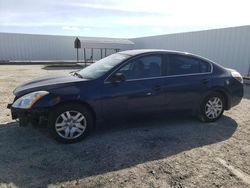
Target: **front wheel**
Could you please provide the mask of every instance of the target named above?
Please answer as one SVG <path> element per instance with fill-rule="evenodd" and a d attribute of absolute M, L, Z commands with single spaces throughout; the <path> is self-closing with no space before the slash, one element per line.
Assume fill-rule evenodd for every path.
<path fill-rule="evenodd" d="M 49 118 L 49 123 L 48 121 L 50 131 L 53 137 L 58 141 L 64 143 L 72 143 L 77 142 L 83 139 L 89 132 L 93 126 L 93 118 L 91 112 L 85 107 L 81 105 L 73 104 L 67 104 L 65 105 L 59 106 L 54 110 L 52 112 Z"/>
<path fill-rule="evenodd" d="M 202 102 L 200 107 L 200 111 L 199 118 L 201 121 L 207 122 L 211 122 L 215 121 L 221 117 L 224 111 L 225 102 L 224 97 L 220 94 L 216 92 L 214 92 L 205 97 L 205 98 Z"/>

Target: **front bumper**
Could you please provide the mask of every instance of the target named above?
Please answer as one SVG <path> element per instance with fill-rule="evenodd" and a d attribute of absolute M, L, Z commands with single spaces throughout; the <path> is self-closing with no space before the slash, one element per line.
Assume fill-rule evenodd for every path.
<path fill-rule="evenodd" d="M 36 119 L 40 120 L 41 118 L 43 119 L 47 119 L 48 111 L 48 109 L 44 108 L 28 109 L 24 109 L 16 108 L 12 107 L 12 104 L 8 104 L 7 107 L 11 111 L 11 115 L 12 119 L 24 118 L 32 120 Z"/>

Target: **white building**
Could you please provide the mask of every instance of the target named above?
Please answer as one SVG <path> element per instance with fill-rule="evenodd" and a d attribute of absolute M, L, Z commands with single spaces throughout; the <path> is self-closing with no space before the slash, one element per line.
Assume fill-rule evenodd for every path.
<path fill-rule="evenodd" d="M 240 27 L 236 27 L 201 31 L 181 33 L 146 37 L 129 39 L 99 38 L 87 37 L 79 37 L 81 41 L 81 48 L 79 52 L 79 59 L 84 59 L 84 50 L 85 48 L 86 59 L 92 59 L 96 60 L 115 52 L 118 51 L 130 49 L 142 49 L 146 48 L 175 50 L 188 52 L 200 55 L 212 60 L 226 67 L 237 69 L 241 74 L 245 75 L 249 74 L 250 64 L 250 26 L 242 26 Z M 76 37 L 66 36 L 38 35 L 21 34 L 0 33 L 0 61 L 3 60 L 76 60 L 76 51 L 73 44 Z"/>
<path fill-rule="evenodd" d="M 10 61 L 21 60 L 25 61 L 26 60 L 30 61 L 35 60 L 35 61 L 64 60 L 76 60 L 76 50 L 74 47 L 74 41 L 76 37 L 70 36 L 39 35 L 26 34 L 0 33 L 0 60 L 8 60 Z M 134 47 L 134 43 L 132 41 L 125 39 L 110 38 L 88 37 L 79 37 L 81 44 L 82 49 L 79 49 L 79 59 L 84 60 L 84 58 L 96 60 L 116 52 L 135 48 Z M 84 57 L 84 48 L 86 53 L 85 57 Z"/>

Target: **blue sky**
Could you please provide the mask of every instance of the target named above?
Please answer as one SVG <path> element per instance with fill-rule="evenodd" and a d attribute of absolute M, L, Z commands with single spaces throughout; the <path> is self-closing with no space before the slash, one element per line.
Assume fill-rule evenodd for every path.
<path fill-rule="evenodd" d="M 82 36 L 107 37 L 119 37 L 128 38 L 190 31 L 236 26 L 243 25 L 250 25 L 250 12 L 249 10 L 250 4 L 248 0 L 153 0 L 125 0 L 127 1 L 117 0 L 0 0 L 0 32 L 24 33 L 41 34 L 65 35 Z"/>

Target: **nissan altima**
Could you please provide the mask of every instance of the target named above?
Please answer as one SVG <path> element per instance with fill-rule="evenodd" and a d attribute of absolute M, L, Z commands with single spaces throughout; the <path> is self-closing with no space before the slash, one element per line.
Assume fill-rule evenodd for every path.
<path fill-rule="evenodd" d="M 58 141 L 65 143 L 70 143 L 82 140 L 90 131 L 94 127 L 97 120 L 102 120 L 116 118 L 124 118 L 131 115 L 150 115 L 154 113 L 164 113 L 170 111 L 175 111 L 180 113 L 186 110 L 191 112 L 196 115 L 201 121 L 210 122 L 217 120 L 222 116 L 223 112 L 240 103 L 243 96 L 243 80 L 241 75 L 235 70 L 225 68 L 205 58 L 192 54 L 181 52 L 162 50 L 129 50 L 110 55 L 81 70 L 66 74 L 41 77 L 27 82 L 21 85 L 14 90 L 15 99 L 12 104 L 7 105 L 11 109 L 12 119 L 18 119 L 21 126 L 29 124 L 38 124 L 47 125 L 49 130 L 54 138 Z"/>

